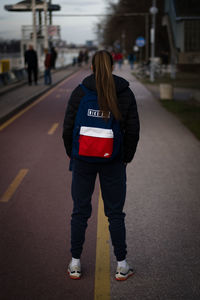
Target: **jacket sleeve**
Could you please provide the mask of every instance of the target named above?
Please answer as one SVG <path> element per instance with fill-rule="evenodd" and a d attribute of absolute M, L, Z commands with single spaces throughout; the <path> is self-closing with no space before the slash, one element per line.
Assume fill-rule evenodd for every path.
<path fill-rule="evenodd" d="M 127 163 L 131 162 L 133 158 L 136 151 L 137 145 L 139 140 L 139 136 L 140 126 L 138 113 L 137 106 L 134 94 L 133 93 L 129 87 L 125 92 L 120 95 L 119 100 L 120 111 L 122 112 L 122 117 L 123 119 L 122 124 L 124 136 L 123 141 L 123 161 Z"/>
<path fill-rule="evenodd" d="M 63 126 L 63 133 L 62 135 L 66 152 L 69 157 L 71 157 L 72 148 L 72 144 L 73 132 L 74 124 L 79 105 L 81 100 L 84 95 L 84 92 L 80 86 L 78 86 L 72 93 L 68 102 L 68 103 L 65 114 Z"/>

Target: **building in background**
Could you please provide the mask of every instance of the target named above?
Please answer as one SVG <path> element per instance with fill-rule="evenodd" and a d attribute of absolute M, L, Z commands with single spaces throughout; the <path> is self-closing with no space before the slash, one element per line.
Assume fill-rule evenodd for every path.
<path fill-rule="evenodd" d="M 165 0 L 165 14 L 163 18 L 163 25 L 167 26 L 168 37 L 170 46 L 170 50 L 171 56 L 176 58 L 179 68 L 187 70 L 198 69 L 200 68 L 200 0 Z"/>

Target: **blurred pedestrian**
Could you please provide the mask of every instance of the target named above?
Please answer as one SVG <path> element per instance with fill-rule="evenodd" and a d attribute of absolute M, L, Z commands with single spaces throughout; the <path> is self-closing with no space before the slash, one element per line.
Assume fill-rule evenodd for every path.
<path fill-rule="evenodd" d="M 134 66 L 134 63 L 136 59 L 136 57 L 132 51 L 128 56 L 128 60 L 130 65 L 131 70 L 133 70 Z"/>
<path fill-rule="evenodd" d="M 89 59 L 89 57 L 88 50 L 86 49 L 84 53 L 84 61 L 87 66 Z"/>
<path fill-rule="evenodd" d="M 78 56 L 77 63 L 78 61 L 78 66 L 81 67 L 82 65 L 83 60 L 84 56 L 84 55 L 83 51 L 80 51 Z"/>
<path fill-rule="evenodd" d="M 56 62 L 57 56 L 57 52 L 54 47 L 51 47 L 51 68 L 54 69 L 55 69 Z"/>
<path fill-rule="evenodd" d="M 25 66 L 27 70 L 28 74 L 28 84 L 31 85 L 32 85 L 32 75 L 33 73 L 35 85 L 37 85 L 38 75 L 38 63 L 37 54 L 35 50 L 34 50 L 32 45 L 29 45 L 28 51 L 27 49 L 25 52 L 25 56 L 24 54 L 25 62 Z"/>
<path fill-rule="evenodd" d="M 161 54 L 161 64 L 163 65 L 164 69 L 167 69 L 169 62 L 169 55 L 167 51 L 162 51 Z"/>
<path fill-rule="evenodd" d="M 73 57 L 72 62 L 72 66 L 76 66 L 77 62 L 77 57 Z"/>
<path fill-rule="evenodd" d="M 44 49 L 45 56 L 44 67 L 45 65 L 44 78 L 44 84 L 47 85 L 51 85 L 52 81 L 51 76 L 51 54 L 47 48 Z"/>
<path fill-rule="evenodd" d="M 119 69 L 121 69 L 121 68 L 123 61 L 123 54 L 121 52 L 117 52 L 115 56 L 115 60 L 118 64 Z"/>
<path fill-rule="evenodd" d="M 125 280 L 134 273 L 126 261 L 127 248 L 126 244 L 125 215 L 123 211 L 126 193 L 126 167 L 127 163 L 131 162 L 134 156 L 139 138 L 139 120 L 136 102 L 133 92 L 129 89 L 129 83 L 124 79 L 112 74 L 113 68 L 113 60 L 112 55 L 108 52 L 103 50 L 95 53 L 92 60 L 92 74 L 84 79 L 81 85 L 75 88 L 70 97 L 66 111 L 63 127 L 63 139 L 67 155 L 71 158 L 72 180 L 72 197 L 74 203 L 71 222 L 71 249 L 72 259 L 68 267 L 68 272 L 71 279 L 79 279 L 81 276 L 81 266 L 80 259 L 83 247 L 87 222 L 92 213 L 91 199 L 94 189 L 96 176 L 99 175 L 102 196 L 104 204 L 105 215 L 108 217 L 110 233 L 115 255 L 117 260 L 117 270 L 115 276 L 116 280 Z M 119 144 L 115 143 L 111 151 L 115 152 L 116 157 L 107 158 L 110 154 L 104 149 L 100 156 L 101 149 L 96 144 L 110 141 L 101 137 L 105 130 L 91 126 L 86 128 L 81 127 L 81 132 L 76 132 L 81 117 L 91 124 L 100 122 L 106 127 L 112 121 L 115 127 L 119 129 L 118 136 L 114 136 L 114 140 L 121 136 Z M 75 141 L 77 133 L 79 137 L 78 143 L 79 150 L 75 148 Z M 90 103 L 91 108 L 83 112 L 86 103 Z M 84 136 L 83 131 L 87 128 L 91 133 Z M 93 109 L 94 100 L 98 109 Z M 94 144 L 86 143 L 93 140 Z M 84 138 L 84 145 L 80 143 Z M 80 156 L 74 154 L 79 151 Z M 109 130 L 110 134 L 116 131 Z M 92 102 L 86 102 L 88 98 Z M 79 135 L 82 131 L 83 135 Z"/>
<path fill-rule="evenodd" d="M 111 52 L 113 53 L 111 54 L 115 65 L 117 64 L 118 60 L 118 56 L 117 52 L 113 51 L 115 52 Z"/>
<path fill-rule="evenodd" d="M 112 56 L 113 62 L 115 65 L 115 51 L 112 51 L 110 52 Z"/>

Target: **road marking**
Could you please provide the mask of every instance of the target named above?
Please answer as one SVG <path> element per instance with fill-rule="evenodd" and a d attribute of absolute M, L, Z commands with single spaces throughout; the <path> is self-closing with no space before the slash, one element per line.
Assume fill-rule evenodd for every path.
<path fill-rule="evenodd" d="M 57 99 L 61 97 L 60 93 L 59 95 L 58 93 L 56 96 Z"/>
<path fill-rule="evenodd" d="M 3 195 L 0 199 L 0 202 L 8 202 L 11 198 L 15 192 L 22 181 L 23 179 L 26 175 L 28 171 L 28 169 L 21 169 L 13 181 Z"/>
<path fill-rule="evenodd" d="M 98 210 L 97 233 L 96 258 L 95 280 L 94 297 L 95 300 L 110 300 L 110 253 L 109 240 L 108 221 L 104 214 L 104 210 L 102 197 L 100 193 L 99 200 Z"/>
<path fill-rule="evenodd" d="M 52 135 L 55 131 L 59 125 L 59 123 L 54 123 L 48 132 L 48 135 Z"/>
<path fill-rule="evenodd" d="M 81 70 L 71 75 L 67 78 L 65 79 L 53 88 L 39 98 L 27 107 L 26 108 L 22 110 L 7 121 L 0 126 L 0 132 L 12 123 L 26 112 L 39 103 L 46 98 L 51 93 L 56 89 L 65 83 L 69 80 L 71 79 L 78 74 Z"/>

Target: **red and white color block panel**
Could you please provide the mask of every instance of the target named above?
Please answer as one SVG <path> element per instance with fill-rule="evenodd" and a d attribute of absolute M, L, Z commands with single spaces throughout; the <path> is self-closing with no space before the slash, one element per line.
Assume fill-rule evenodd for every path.
<path fill-rule="evenodd" d="M 113 150 L 113 139 L 114 137 L 112 129 L 108 129 L 91 127 L 82 126 L 80 130 L 79 145 L 79 155 L 85 156 L 100 157 L 108 158 L 111 157 Z"/>

